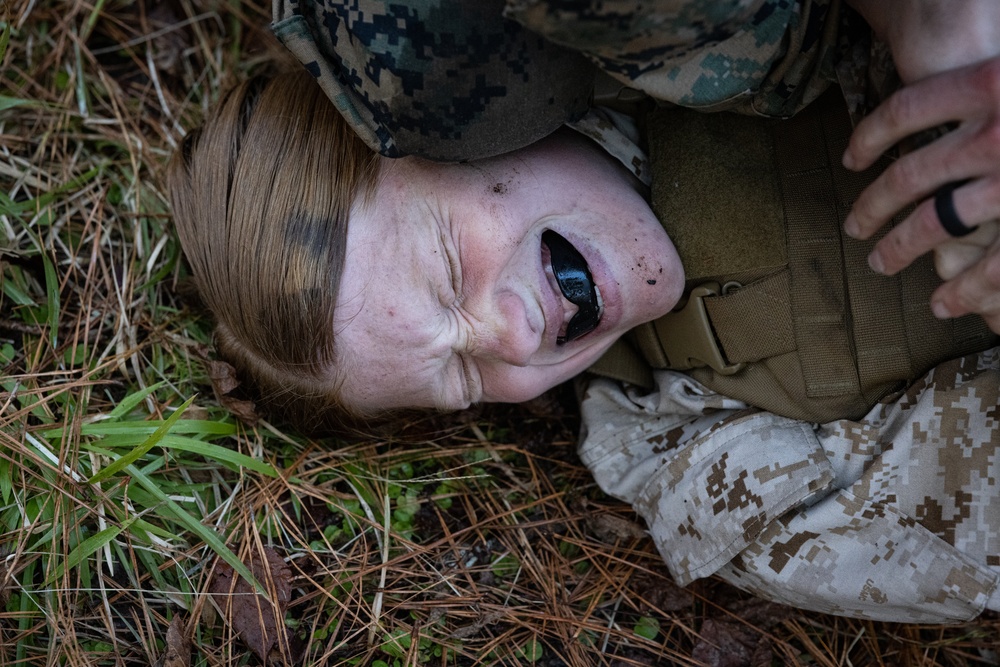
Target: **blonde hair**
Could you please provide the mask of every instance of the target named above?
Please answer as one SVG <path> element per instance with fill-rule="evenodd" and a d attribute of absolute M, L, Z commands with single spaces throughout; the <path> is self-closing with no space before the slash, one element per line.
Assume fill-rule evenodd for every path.
<path fill-rule="evenodd" d="M 200 130 L 190 132 L 168 166 L 168 183 L 175 222 L 202 299 L 216 317 L 216 344 L 221 357 L 233 365 L 262 407 L 310 430 L 353 415 L 339 400 L 333 367 L 335 355 L 334 311 L 344 263 L 349 212 L 356 197 L 371 198 L 378 174 L 377 155 L 360 140 L 307 72 L 297 71 L 249 80 L 225 94 Z"/>

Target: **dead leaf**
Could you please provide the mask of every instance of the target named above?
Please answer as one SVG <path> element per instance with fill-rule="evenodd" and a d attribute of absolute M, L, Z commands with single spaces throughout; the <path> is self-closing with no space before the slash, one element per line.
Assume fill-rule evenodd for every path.
<path fill-rule="evenodd" d="M 587 526 L 594 535 L 603 542 L 613 544 L 620 540 L 639 539 L 649 536 L 647 532 L 637 523 L 613 514 L 604 513 L 588 516 L 587 521 Z"/>
<path fill-rule="evenodd" d="M 209 376 L 217 399 L 221 405 L 246 424 L 250 426 L 256 425 L 260 418 L 254 402 L 231 395 L 240 385 L 235 368 L 225 361 L 205 359 L 208 366 Z"/>
<path fill-rule="evenodd" d="M 454 639 L 463 640 L 478 634 L 481 630 L 487 626 L 493 625 L 498 622 L 504 617 L 504 613 L 500 611 L 492 611 L 481 615 L 474 623 L 459 627 L 449 634 L 449 638 Z"/>
<path fill-rule="evenodd" d="M 760 635 L 740 625 L 708 619 L 703 624 L 699 635 L 699 639 L 691 654 L 692 659 L 709 667 L 750 667 L 752 658 L 760 640 Z"/>
<path fill-rule="evenodd" d="M 253 552 L 244 561 L 254 575 L 270 593 L 275 604 L 255 592 L 250 584 L 235 573 L 232 567 L 219 560 L 209 589 L 216 603 L 241 639 L 265 664 L 285 662 L 295 662 L 291 648 L 293 638 L 284 622 L 285 614 L 291 598 L 291 569 L 282 557 L 272 549 L 266 547 L 262 558 Z"/>
<path fill-rule="evenodd" d="M 171 31 L 170 27 L 180 24 L 184 17 L 177 14 L 169 2 L 156 2 L 147 14 L 150 26 L 155 36 L 152 40 L 152 51 L 156 65 L 160 69 L 175 73 L 181 62 L 183 52 L 192 48 L 192 32 L 188 29 Z"/>
<path fill-rule="evenodd" d="M 168 628 L 165 641 L 165 650 L 158 663 L 162 667 L 190 667 L 191 644 L 186 634 L 186 626 L 180 614 L 176 614 L 172 620 Z"/>
<path fill-rule="evenodd" d="M 775 625 L 791 618 L 796 613 L 792 608 L 781 604 L 757 598 L 751 598 L 743 600 L 738 600 L 726 606 L 727 609 L 735 614 L 744 621 L 762 630 L 768 630 Z"/>
<path fill-rule="evenodd" d="M 691 591 L 677 585 L 663 567 L 662 573 L 659 569 L 652 572 L 635 571 L 629 582 L 630 588 L 638 593 L 646 603 L 659 613 L 667 613 L 680 611 L 689 608 L 694 604 L 695 596 Z"/>
<path fill-rule="evenodd" d="M 767 637 L 762 637 L 758 642 L 752 653 L 750 661 L 750 667 L 769 667 L 773 664 L 774 658 L 772 645 L 770 641 Z"/>
<path fill-rule="evenodd" d="M 209 374 L 213 387 L 218 395 L 223 395 L 228 394 L 238 387 L 240 383 L 236 375 L 235 368 L 230 364 L 223 361 L 215 360 L 208 360 L 208 366 Z"/>
<path fill-rule="evenodd" d="M 243 422 L 249 426 L 255 426 L 261 417 L 256 411 L 256 404 L 252 401 L 234 398 L 230 396 L 221 396 L 219 399 L 221 405 Z"/>

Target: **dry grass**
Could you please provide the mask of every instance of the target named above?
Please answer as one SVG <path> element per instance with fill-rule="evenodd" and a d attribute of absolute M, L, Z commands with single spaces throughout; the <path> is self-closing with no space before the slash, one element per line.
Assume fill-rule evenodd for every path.
<path fill-rule="evenodd" d="M 951 628 L 869 623 L 802 613 L 756 601 L 714 580 L 677 590 L 627 508 L 601 495 L 575 457 L 573 399 L 560 391 L 529 407 L 501 408 L 416 425 L 403 434 L 351 443 L 307 440 L 264 423 L 248 430 L 215 403 L 204 365 L 210 327 L 192 298 L 159 178 L 167 155 L 223 87 L 266 64 L 268 7 L 232 1 L 23 1 L 0 3 L 0 20 L 12 31 L 0 68 L 0 231 L 3 235 L 0 318 L 0 665 L 180 664 L 223 665 L 259 663 L 225 617 L 254 596 L 208 594 L 222 555 L 232 563 L 251 563 L 250 553 L 275 552 L 290 565 L 288 607 L 277 620 L 289 627 L 287 652 L 301 665 L 656 665 L 689 664 L 948 665 L 985 664 L 1000 625 L 995 615 Z M 191 649 L 167 636 L 174 618 Z M 256 570 L 275 600 L 280 585 Z"/>

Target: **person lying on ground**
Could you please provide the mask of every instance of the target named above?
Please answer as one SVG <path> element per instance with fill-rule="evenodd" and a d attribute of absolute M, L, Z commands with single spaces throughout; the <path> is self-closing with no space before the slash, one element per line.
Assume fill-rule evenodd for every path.
<path fill-rule="evenodd" d="M 796 202 L 757 198 L 759 218 L 730 220 L 758 264 L 735 267 L 741 280 L 727 279 L 711 261 L 714 247 L 689 234 L 698 221 L 659 219 L 719 163 L 671 171 L 663 156 L 700 151 L 682 147 L 685 137 L 740 136 L 775 148 L 785 145 L 769 124 L 746 131 L 743 122 L 703 127 L 689 117 L 644 115 L 654 160 L 647 162 L 635 145 L 617 162 L 582 135 L 566 129 L 512 152 L 462 163 L 435 163 L 415 156 L 392 159 L 376 155 L 305 75 L 246 83 L 228 96 L 200 133 L 192 133 L 171 168 L 171 192 L 182 241 L 205 300 L 218 318 L 218 348 L 269 401 L 303 417 L 363 416 L 411 406 L 455 409 L 483 400 L 521 401 L 586 370 L 628 331 L 634 359 L 659 368 L 630 383 L 593 378 L 584 390 L 581 456 L 605 490 L 631 503 L 645 519 L 674 576 L 683 583 L 714 573 L 766 597 L 821 611 L 892 620 L 954 622 L 1000 606 L 997 594 L 998 524 L 996 477 L 998 350 L 974 319 L 939 330 L 928 310 L 928 267 L 916 265 L 893 280 L 857 270 L 874 246 L 840 237 L 839 226 L 852 201 L 837 185 L 849 180 L 831 157 L 848 132 L 838 130 L 837 105 L 824 100 L 789 131 L 828 145 L 818 165 L 790 168 L 804 152 L 795 151 L 760 168 L 772 178 L 768 193 L 819 169 L 828 179 L 809 195 L 797 242 L 783 243 Z M 817 311 L 780 311 L 779 343 L 742 359 L 712 326 L 680 324 L 708 341 L 709 354 L 671 363 L 673 324 L 660 324 L 676 304 L 751 297 L 739 315 L 780 293 L 786 305 L 812 291 L 822 295 Z M 602 145 L 622 147 L 631 134 L 627 119 L 611 114 L 577 124 L 584 134 L 612 137 Z M 663 225 L 685 238 L 680 253 Z M 779 370 L 790 362 L 796 369 L 790 382 Z M 753 378 L 767 378 L 767 391 L 756 391 Z M 777 292 L 788 281 L 804 292 Z M 652 183 L 652 207 L 647 199 L 643 177 Z M 693 291 L 717 281 L 716 293 Z"/>

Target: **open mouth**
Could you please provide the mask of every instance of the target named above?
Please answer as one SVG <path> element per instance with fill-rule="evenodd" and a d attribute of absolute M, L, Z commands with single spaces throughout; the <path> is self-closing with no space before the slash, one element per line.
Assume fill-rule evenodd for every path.
<path fill-rule="evenodd" d="M 554 231 L 546 230 L 541 237 L 542 242 L 548 248 L 553 272 L 563 297 L 578 308 L 561 334 L 557 337 L 556 344 L 561 345 L 584 336 L 598 326 L 602 313 L 603 305 L 599 289 L 595 285 L 585 259 L 569 241 Z"/>

